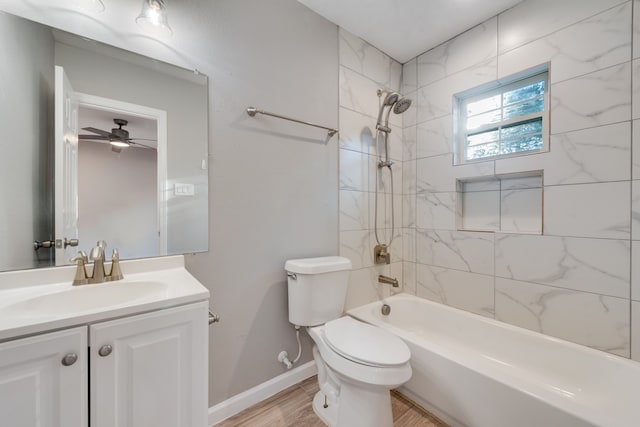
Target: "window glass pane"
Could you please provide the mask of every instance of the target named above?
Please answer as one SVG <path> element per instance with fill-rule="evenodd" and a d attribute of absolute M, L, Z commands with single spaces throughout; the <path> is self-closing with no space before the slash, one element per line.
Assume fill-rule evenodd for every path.
<path fill-rule="evenodd" d="M 498 129 L 494 129 L 485 132 L 479 133 L 474 134 L 467 137 L 467 145 L 471 146 L 474 145 L 485 144 L 489 142 L 497 141 L 500 137 L 500 132 Z"/>
<path fill-rule="evenodd" d="M 500 101 L 501 96 L 498 94 L 491 97 L 468 103 L 467 106 L 467 116 L 475 115 L 496 109 L 501 108 Z"/>
<path fill-rule="evenodd" d="M 508 105 L 526 100 L 540 96 L 544 95 L 545 84 L 544 80 L 529 85 L 524 87 L 518 88 L 504 93 L 503 98 L 504 106 Z"/>
<path fill-rule="evenodd" d="M 497 142 L 492 143 L 469 147 L 468 147 L 466 151 L 468 160 L 484 158 L 484 157 L 493 156 L 499 154 L 499 146 Z"/>
<path fill-rule="evenodd" d="M 467 139 L 467 145 L 472 146 L 486 143 L 496 141 L 499 139 L 499 130 L 497 129 L 492 130 L 468 136 Z"/>
<path fill-rule="evenodd" d="M 501 110 L 494 110 L 487 113 L 482 114 L 471 117 L 468 118 L 466 128 L 469 131 L 476 129 L 483 125 L 501 122 Z"/>
<path fill-rule="evenodd" d="M 529 134 L 542 132 L 542 118 L 537 119 L 537 120 L 524 123 L 519 123 L 502 129 L 502 138 L 515 138 L 524 136 Z"/>
<path fill-rule="evenodd" d="M 543 142 L 542 135 L 536 135 L 517 139 L 503 141 L 502 146 L 501 144 L 500 154 L 507 154 L 511 153 L 528 151 L 539 150 L 543 147 Z"/>
<path fill-rule="evenodd" d="M 544 109 L 544 98 L 537 98 L 537 99 L 518 104 L 512 105 L 508 107 L 504 108 L 504 114 L 503 121 L 508 119 L 533 113 L 542 112 Z"/>

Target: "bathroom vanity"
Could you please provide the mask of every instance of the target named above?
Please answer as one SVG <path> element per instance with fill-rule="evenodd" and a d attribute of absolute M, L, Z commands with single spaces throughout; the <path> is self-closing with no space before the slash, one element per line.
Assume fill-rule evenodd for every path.
<path fill-rule="evenodd" d="M 159 427 L 166 426 L 207 426 L 208 291 L 185 270 L 182 256 L 122 262 L 123 281 L 77 286 L 71 285 L 75 267 L 69 267 L 0 273 L 0 412 L 4 424 L 14 426 L 58 426 L 62 427 L 101 426 Z"/>

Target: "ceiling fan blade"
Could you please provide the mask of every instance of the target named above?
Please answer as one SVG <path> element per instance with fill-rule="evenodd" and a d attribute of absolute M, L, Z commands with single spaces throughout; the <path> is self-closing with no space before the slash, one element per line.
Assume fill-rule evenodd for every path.
<path fill-rule="evenodd" d="M 82 135 L 78 135 L 78 138 L 84 140 L 104 140 L 108 141 L 110 138 L 106 136 L 98 135 L 84 134 Z"/>
<path fill-rule="evenodd" d="M 129 138 L 129 140 L 138 141 L 150 141 L 157 142 L 157 139 L 143 138 Z"/>
<path fill-rule="evenodd" d="M 98 134 L 103 136 L 109 138 L 113 136 L 111 132 L 109 132 L 99 129 L 91 127 L 86 127 L 81 129 L 84 130 Z"/>
<path fill-rule="evenodd" d="M 158 150 L 156 149 L 158 148 L 147 145 L 135 142 L 130 140 L 129 143 L 132 145 L 130 146 L 145 148 L 145 149 Z"/>

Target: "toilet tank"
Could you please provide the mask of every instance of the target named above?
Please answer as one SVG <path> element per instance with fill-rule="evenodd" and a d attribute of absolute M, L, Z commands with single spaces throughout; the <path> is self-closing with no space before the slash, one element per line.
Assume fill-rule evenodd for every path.
<path fill-rule="evenodd" d="M 337 318 L 343 314 L 348 282 L 349 272 L 352 266 L 350 260 L 343 257 L 332 256 L 324 257 L 289 260 L 285 263 L 285 269 L 288 274 L 288 286 L 289 320 L 292 324 L 300 326 L 311 326 L 320 325 Z"/>

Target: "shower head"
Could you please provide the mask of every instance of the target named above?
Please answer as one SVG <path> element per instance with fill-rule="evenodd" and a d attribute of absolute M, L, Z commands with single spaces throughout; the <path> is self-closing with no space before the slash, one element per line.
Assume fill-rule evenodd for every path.
<path fill-rule="evenodd" d="M 376 128 L 378 130 L 389 134 L 391 131 L 388 124 L 390 114 L 392 110 L 396 114 L 404 113 L 410 106 L 412 101 L 409 99 L 402 97 L 396 92 L 389 92 L 384 99 L 380 108 Z M 386 106 L 388 108 L 385 120 L 383 125 L 383 116 Z"/>
<path fill-rule="evenodd" d="M 388 93 L 383 102 L 383 106 L 391 106 L 395 103 L 397 102 L 400 97 L 399 93 L 393 92 L 389 92 L 391 93 Z"/>
<path fill-rule="evenodd" d="M 412 101 L 411 99 L 404 98 L 400 98 L 400 99 L 396 101 L 394 106 L 393 107 L 393 112 L 396 114 L 401 114 L 408 110 L 411 105 Z"/>

